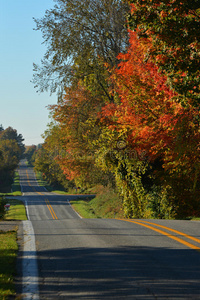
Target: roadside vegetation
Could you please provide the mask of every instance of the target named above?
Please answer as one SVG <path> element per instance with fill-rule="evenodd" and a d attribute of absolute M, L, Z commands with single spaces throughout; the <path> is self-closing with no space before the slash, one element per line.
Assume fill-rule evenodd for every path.
<path fill-rule="evenodd" d="M 16 243 L 17 236 L 17 232 L 15 231 L 10 231 L 8 232 L 0 232 L 0 299 L 4 300 L 9 299 L 9 296 L 14 296 L 15 294 L 15 290 L 13 282 L 13 277 L 16 272 L 16 260 L 18 248 L 17 241 Z"/>
<path fill-rule="evenodd" d="M 60 194 L 64 194 L 75 193 L 73 189 L 65 189 L 64 186 L 63 186 L 57 182 L 52 182 L 50 183 L 47 179 L 45 175 L 35 169 L 36 178 L 39 185 L 44 187 L 50 192 L 52 192 Z"/>
<path fill-rule="evenodd" d="M 123 217 L 123 206 L 122 199 L 120 199 L 117 193 L 115 193 L 112 187 L 105 187 L 101 185 L 96 185 L 85 190 L 78 189 L 72 188 L 66 191 L 63 187 L 57 187 L 57 189 L 50 185 L 47 180 L 43 179 L 42 173 L 36 171 L 36 178 L 39 185 L 45 187 L 48 191 L 64 195 L 69 195 L 78 196 L 71 200 L 70 199 L 70 203 L 75 210 L 84 218 L 119 218 Z"/>
<path fill-rule="evenodd" d="M 3 201 L 10 204 L 10 208 L 6 213 L 4 217 L 4 220 L 8 221 L 23 220 L 27 220 L 26 214 L 26 210 L 23 202 L 19 200 L 13 199 L 7 199 Z"/>
<path fill-rule="evenodd" d="M 21 134 L 18 134 L 17 130 L 10 127 L 4 129 L 2 125 L 0 125 L 0 196 L 7 195 L 21 195 L 21 190 L 19 180 L 19 176 L 16 170 L 20 160 L 22 157 L 25 150 L 25 147 L 23 143 L 24 140 Z"/>
<path fill-rule="evenodd" d="M 34 64 L 33 82 L 38 91 L 49 90 L 50 94 L 57 91 L 59 100 L 57 105 L 49 106 L 51 121 L 43 135 L 45 141 L 41 148 L 36 151 L 32 159 L 35 168 L 51 186 L 62 186 L 67 193 L 74 188 L 86 191 L 100 185 L 105 189 L 105 198 L 109 187 L 109 194 L 116 194 L 122 203 L 124 216 L 128 218 L 175 218 L 200 217 L 200 160 L 199 153 L 200 131 L 199 99 L 200 89 L 199 51 L 200 43 L 198 31 L 200 12 L 198 1 L 139 1 L 135 0 L 119 1 L 83 1 L 77 0 L 75 5 L 70 1 L 56 1 L 56 6 L 45 13 L 44 17 L 36 20 L 36 29 L 42 32 L 48 50 L 39 65 Z M 86 203 L 93 213 L 95 199 Z M 112 209 L 114 215 L 115 207 L 106 209 Z M 101 215 L 99 209 L 97 215 Z"/>
<path fill-rule="evenodd" d="M 8 192 L 6 192 L 2 193 L 0 191 L 0 197 L 7 196 L 21 196 L 22 194 L 21 190 L 19 174 L 18 171 L 15 170 L 13 173 L 12 183 L 8 186 L 7 187 L 6 191 L 10 191 Z"/>
<path fill-rule="evenodd" d="M 14 178 L 11 189 L 13 196 L 21 195 L 22 194 L 21 192 L 20 179 L 18 171 L 15 171 L 14 174 Z"/>
<path fill-rule="evenodd" d="M 94 193 L 95 191 L 95 195 L 87 195 L 85 196 L 77 195 L 77 198 L 75 199 L 70 200 L 70 203 L 74 209 L 74 210 L 78 212 L 81 217 L 86 218 L 123 218 L 124 214 L 123 211 L 123 206 L 122 199 L 119 198 L 118 194 L 108 187 L 98 186 L 97 185 L 93 191 Z"/>
<path fill-rule="evenodd" d="M 17 236 L 17 225 L 15 230 L 6 232 L 0 231 L 0 299 L 5 300 L 10 299 L 11 296 L 15 297 L 14 277 L 16 273 L 16 260 L 18 251 Z M 26 220 L 26 213 L 25 208 L 23 202 L 18 200 L 12 199 L 5 199 L 0 196 L 0 226 L 2 221 L 9 221 L 22 220 Z M 4 205 L 8 203 L 10 204 L 10 209 L 5 212 Z"/>
<path fill-rule="evenodd" d="M 5 196 L 16 196 L 21 195 L 21 189 L 19 179 L 19 175 L 17 171 L 17 167 L 21 158 L 22 158 L 25 148 L 22 135 L 17 133 L 17 130 L 10 127 L 4 129 L 2 125 L 0 125 L 0 224 L 1 226 L 1 221 L 26 220 L 26 214 L 23 202 L 13 199 L 6 199 Z M 16 230 L 6 232 L 0 231 L 0 299 L 9 299 L 10 297 L 15 295 L 15 289 L 13 281 L 16 273 L 16 261 L 18 249 L 17 240 L 17 227 Z M 10 208 L 7 212 L 4 206 L 8 203 L 10 204 Z"/>

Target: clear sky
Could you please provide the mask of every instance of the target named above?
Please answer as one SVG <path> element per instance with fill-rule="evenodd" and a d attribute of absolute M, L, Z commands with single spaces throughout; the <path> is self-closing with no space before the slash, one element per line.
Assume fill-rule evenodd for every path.
<path fill-rule="evenodd" d="M 38 18 L 42 17 L 47 9 L 53 8 L 56 3 L 52 0 L 0 0 L 0 123 L 5 129 L 10 126 L 17 130 L 18 134 L 22 134 L 25 140 L 24 143 L 27 145 L 37 144 L 43 142 L 41 135 L 45 130 L 46 126 L 49 122 L 49 112 L 46 106 L 50 104 L 56 104 L 57 100 L 56 94 L 51 96 L 47 93 L 37 94 L 34 86 L 31 82 L 33 74 L 33 62 L 39 63 L 45 52 L 45 45 L 42 45 L 43 42 L 41 32 L 33 30 L 35 23 L 33 17 Z"/>

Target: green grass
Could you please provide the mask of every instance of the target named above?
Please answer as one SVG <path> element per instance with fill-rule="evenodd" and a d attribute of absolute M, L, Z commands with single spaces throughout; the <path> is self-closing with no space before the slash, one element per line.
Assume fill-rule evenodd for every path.
<path fill-rule="evenodd" d="M 39 185 L 45 187 L 48 191 L 53 192 L 59 194 L 68 195 L 72 194 L 73 195 L 77 195 L 76 199 L 70 201 L 73 208 L 84 218 L 122 218 L 123 216 L 122 202 L 119 198 L 116 193 L 115 193 L 108 187 L 96 186 L 89 190 L 88 189 L 88 194 L 94 194 L 98 193 L 96 197 L 88 195 L 81 197 L 82 196 L 72 189 L 67 192 L 60 190 L 56 190 L 52 187 L 42 178 L 42 174 L 40 172 L 36 172 L 36 177 Z M 83 194 L 87 194 L 86 190 Z"/>
<path fill-rule="evenodd" d="M 39 172 L 35 171 L 36 178 L 39 185 L 40 186 L 45 186 L 43 187 L 49 186 L 47 182 L 43 179 L 42 174 Z"/>
<path fill-rule="evenodd" d="M 69 193 L 65 191 L 59 190 L 52 190 L 53 193 L 64 195 L 68 195 Z"/>
<path fill-rule="evenodd" d="M 14 199 L 7 199 L 7 203 L 11 204 L 10 205 L 10 209 L 7 212 L 5 216 L 4 220 L 27 220 L 25 207 L 22 201 L 21 201 Z"/>
<path fill-rule="evenodd" d="M 82 216 L 84 218 L 98 218 L 93 210 L 90 206 L 90 203 L 91 199 L 89 200 L 85 198 L 81 198 L 83 199 L 79 199 L 71 200 L 70 203 L 76 212 L 78 212 L 80 216 Z"/>
<path fill-rule="evenodd" d="M 88 196 L 80 197 L 82 196 L 74 191 L 76 190 L 71 190 L 67 192 L 60 190 L 56 190 L 52 187 L 42 178 L 42 174 L 40 172 L 36 172 L 36 177 L 39 185 L 45 187 L 48 191 L 53 192 L 59 194 L 68 195 L 72 194 L 73 195 L 77 195 L 77 199 L 71 200 L 70 202 L 74 209 L 84 218 L 122 218 L 123 216 L 122 202 L 119 198 L 116 193 L 112 191 L 109 187 L 104 187 L 100 185 L 92 188 L 88 190 L 88 194 L 97 194 L 97 197 L 92 196 Z M 86 190 L 83 194 L 87 194 Z"/>
<path fill-rule="evenodd" d="M 20 196 L 23 194 L 20 192 L 12 192 L 10 193 L 0 193 L 0 197 L 3 196 Z"/>
<path fill-rule="evenodd" d="M 8 296 L 15 295 L 15 290 L 13 281 L 14 279 L 13 277 L 16 272 L 16 260 L 18 248 L 17 242 L 16 244 L 17 235 L 16 231 L 11 231 L 9 232 L 0 232 L 0 299 L 8 299 Z"/>
<path fill-rule="evenodd" d="M 0 231 L 0 299 L 5 300 L 9 299 L 10 296 L 15 296 L 16 292 L 15 291 L 14 281 L 14 277 L 16 273 L 16 261 L 18 249 L 17 240 L 17 231 L 13 231 L 5 232 Z M 10 209 L 6 214 L 5 220 L 27 220 L 25 208 L 23 202 L 18 200 L 12 199 L 7 199 L 7 203 L 11 204 Z"/>
<path fill-rule="evenodd" d="M 12 183 L 12 191 L 13 195 L 17 195 L 20 194 L 21 196 L 21 190 L 20 179 L 19 174 L 16 170 L 15 172 L 13 185 Z"/>
<path fill-rule="evenodd" d="M 69 201 L 74 209 L 84 218 L 123 218 L 123 215 L 122 202 L 115 192 L 110 189 L 108 188 L 110 187 L 100 187 L 98 188 L 96 197 L 83 197 L 79 196 L 77 199 Z"/>
<path fill-rule="evenodd" d="M 195 221 L 200 221 L 200 217 L 187 217 L 186 220 Z"/>

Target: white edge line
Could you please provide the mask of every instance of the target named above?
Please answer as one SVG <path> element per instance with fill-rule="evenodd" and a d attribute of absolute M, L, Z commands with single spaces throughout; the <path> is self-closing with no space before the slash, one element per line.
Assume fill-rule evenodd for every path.
<path fill-rule="evenodd" d="M 82 216 L 79 215 L 77 211 L 76 213 L 76 211 L 72 206 L 68 198 L 67 201 L 70 206 L 73 210 L 79 217 L 79 218 L 83 219 Z"/>
<path fill-rule="evenodd" d="M 33 227 L 31 222 L 30 219 L 28 207 L 27 200 L 25 200 L 25 206 L 27 218 L 28 220 L 22 222 L 23 226 L 23 233 L 24 239 L 22 267 L 22 296 L 24 300 L 39 300 L 39 292 L 38 271 L 37 258 L 35 242 L 35 236 Z M 21 191 L 23 196 L 24 196 L 23 189 L 23 187 L 20 180 Z"/>
<path fill-rule="evenodd" d="M 35 240 L 34 230 L 32 224 L 32 222 L 28 220 L 29 221 L 23 221 L 24 246 L 23 251 L 22 272 L 23 270 L 22 283 L 22 296 L 24 300 L 39 300 L 39 294 L 38 273 L 37 257 L 36 253 Z"/>

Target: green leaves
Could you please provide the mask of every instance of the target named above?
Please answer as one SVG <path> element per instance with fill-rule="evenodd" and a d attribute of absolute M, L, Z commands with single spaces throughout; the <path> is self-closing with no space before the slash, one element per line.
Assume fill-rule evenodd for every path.
<path fill-rule="evenodd" d="M 196 107 L 199 107 L 200 80 L 200 72 L 199 68 L 200 62 L 200 57 L 199 53 L 200 45 L 200 30 L 199 5 L 198 1 L 191 1 L 187 0 L 181 1 L 152 1 L 148 0 L 140 1 L 132 0 L 133 11 L 129 18 L 131 29 L 135 29 L 138 28 L 138 35 L 144 36 L 144 34 L 153 40 L 154 49 L 151 50 L 150 55 L 158 65 L 165 73 L 168 77 L 171 85 L 179 94 L 185 97 L 190 104 Z"/>
<path fill-rule="evenodd" d="M 17 133 L 17 130 L 12 128 L 13 127 L 8 127 L 8 128 L 4 130 L 5 129 L 0 130 L 0 188 L 4 188 L 3 187 L 8 185 L 9 186 L 12 182 L 12 178 L 15 168 L 17 168 L 19 161 L 23 153 L 24 153 L 25 147 L 23 143 L 23 139 L 22 135 Z"/>
<path fill-rule="evenodd" d="M 47 50 L 42 63 L 42 68 L 34 63 L 34 71 L 33 82 L 39 91 L 43 91 L 49 89 L 51 93 L 56 91 L 60 92 L 64 90 L 64 86 L 68 86 L 70 82 L 74 80 L 82 74 L 82 79 L 89 74 L 91 74 L 91 66 L 94 67 L 92 72 L 98 75 L 100 73 L 94 71 L 102 68 L 102 60 L 108 63 L 112 66 L 116 65 L 117 61 L 116 56 L 125 50 L 128 43 L 128 36 L 125 26 L 125 14 L 129 7 L 121 1 L 109 0 L 110 1 L 94 0 L 83 1 L 79 0 L 73 1 L 68 0 L 62 1 L 58 0 L 57 4 L 54 8 L 46 12 L 45 16 L 39 20 L 35 20 L 36 24 L 36 30 L 42 31 L 44 41 L 47 45 Z"/>
<path fill-rule="evenodd" d="M 193 200 L 199 185 L 199 121 L 198 108 L 200 83 L 199 64 L 199 14 L 197 1 L 178 0 L 162 1 L 138 0 L 130 1 L 132 9 L 129 19 L 129 31 L 125 28 L 126 14 L 130 9 L 121 1 L 86 0 L 82 1 L 58 0 L 55 8 L 47 12 L 43 19 L 36 21 L 38 30 L 41 30 L 48 47 L 42 67 L 35 66 L 35 83 L 40 90 L 65 91 L 58 104 L 51 107 L 52 115 L 56 125 L 50 126 L 45 135 L 44 155 L 44 160 L 38 158 L 38 167 L 45 169 L 45 160 L 52 167 L 56 162 L 68 180 L 72 180 L 82 187 L 97 183 L 106 184 L 110 182 L 116 187 L 123 200 L 126 217 L 174 216 L 183 199 L 185 212 L 198 203 Z M 129 34 L 129 48 L 127 49 L 127 38 Z M 52 162 L 45 156 L 52 155 Z M 181 197 L 177 192 L 181 188 Z M 155 205 L 160 205 L 160 209 L 156 209 Z M 184 187 L 184 181 L 189 184 Z"/>

